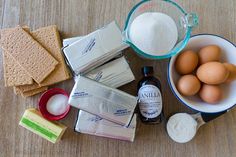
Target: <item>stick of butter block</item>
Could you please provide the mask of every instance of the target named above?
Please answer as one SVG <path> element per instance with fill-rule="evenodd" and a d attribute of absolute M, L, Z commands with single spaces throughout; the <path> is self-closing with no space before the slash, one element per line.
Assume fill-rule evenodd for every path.
<path fill-rule="evenodd" d="M 136 119 L 137 115 L 135 113 L 128 127 L 123 126 L 101 118 L 97 116 L 80 110 L 78 115 L 78 119 L 75 126 L 75 131 L 78 132 L 92 135 L 105 137 L 123 140 L 129 141 L 133 142 L 135 137 L 136 123 Z"/>
<path fill-rule="evenodd" d="M 55 143 L 59 140 L 60 140 L 66 129 L 66 126 L 63 125 L 55 122 L 51 122 L 43 118 L 39 111 L 33 108 L 30 108 L 25 111 L 19 123 L 19 125 L 25 128 L 42 137 L 53 143 Z"/>
<path fill-rule="evenodd" d="M 132 117 L 137 103 L 137 99 L 136 97 L 126 93 L 117 89 L 114 89 L 103 84 L 97 82 L 88 78 L 82 76 L 78 76 L 75 84 L 70 95 L 68 103 L 72 106 L 90 113 L 96 115 L 100 117 L 118 124 L 128 126 L 130 121 Z"/>
<path fill-rule="evenodd" d="M 79 75 L 79 74 L 88 72 L 88 71 L 97 67 L 101 65 L 120 54 L 122 50 L 128 47 L 128 45 L 123 42 L 122 39 L 122 33 L 115 21 L 114 21 L 104 27 L 85 36 L 66 47 L 64 47 L 63 52 L 67 61 L 75 75 Z"/>
<path fill-rule="evenodd" d="M 131 69 L 130 69 L 129 65 L 126 60 L 125 57 L 121 57 L 103 65 L 91 71 L 85 75 L 87 77 L 98 82 L 100 82 L 108 86 L 113 88 L 117 88 L 134 80 L 135 78 L 133 74 Z"/>
<path fill-rule="evenodd" d="M 63 47 L 69 46 L 71 44 L 83 38 L 83 36 L 77 36 L 79 37 L 75 37 L 64 39 L 63 40 Z"/>

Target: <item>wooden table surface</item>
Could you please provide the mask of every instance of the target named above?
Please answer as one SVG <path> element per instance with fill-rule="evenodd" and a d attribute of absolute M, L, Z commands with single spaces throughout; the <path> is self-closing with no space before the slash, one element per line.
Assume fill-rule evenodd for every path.
<path fill-rule="evenodd" d="M 25 99 L 14 95 L 13 89 L 4 87 L 3 68 L 1 63 L 0 70 L 0 134 L 0 157 L 31 157 L 35 156 L 56 157 L 68 156 L 121 157 L 127 156 L 132 157 L 151 157 L 155 156 L 164 157 L 184 156 L 189 157 L 231 157 L 236 156 L 236 109 L 232 109 L 231 111 L 217 119 L 201 127 L 196 136 L 192 141 L 186 144 L 178 144 L 172 141 L 168 136 L 165 129 L 165 124 L 155 125 L 145 125 L 138 121 L 136 136 L 134 143 L 127 142 L 99 137 L 76 133 L 72 130 L 76 119 L 77 110 L 73 108 L 68 117 L 61 122 L 66 124 L 69 128 L 64 135 L 63 140 L 57 144 L 53 144 L 32 133 L 18 125 L 20 119 L 26 108 L 33 107 L 37 107 L 37 102 L 40 95 Z M 27 25 L 34 29 L 52 24 L 56 24 L 60 30 L 62 38 L 83 35 L 91 32 L 115 19 L 122 28 L 127 15 L 132 6 L 138 2 L 138 0 L 17 0 L 0 0 L 0 22 L 1 28 L 13 27 L 17 25 Z M 236 0 L 189 0 L 181 1 L 176 1 L 188 11 L 195 12 L 200 16 L 199 27 L 195 29 L 193 33 L 211 33 L 220 35 L 236 43 Z M 121 89 L 135 95 L 137 83 L 141 78 L 140 68 L 145 65 L 151 65 L 155 67 L 155 75 L 160 78 L 163 90 L 164 112 L 166 117 L 178 112 L 192 112 L 179 102 L 172 93 L 167 83 L 166 71 L 168 60 L 154 61 L 146 60 L 139 57 L 129 47 L 125 52 L 137 80 L 120 88 Z M 73 81 L 69 80 L 54 86 L 63 88 L 70 92 L 73 86 Z M 0 61 L 2 64 L 2 53 L 0 53 Z"/>

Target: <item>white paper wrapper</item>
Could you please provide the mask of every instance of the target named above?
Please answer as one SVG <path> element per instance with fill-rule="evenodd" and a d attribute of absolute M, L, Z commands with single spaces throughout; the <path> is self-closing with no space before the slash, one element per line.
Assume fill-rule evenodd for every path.
<path fill-rule="evenodd" d="M 116 59 L 105 64 L 97 68 L 86 74 L 85 75 L 85 76 L 98 82 L 100 82 L 108 86 L 113 88 L 117 88 L 130 82 L 134 80 L 135 80 L 135 78 L 124 56 L 120 58 Z M 76 77 L 75 78 L 76 80 Z"/>
<path fill-rule="evenodd" d="M 77 108 L 93 114 L 110 121 L 123 125 L 128 126 L 129 123 L 134 112 L 137 102 L 137 98 L 122 91 L 109 87 L 90 79 L 80 76 L 77 79 L 75 84 L 72 90 L 69 100 L 69 104 Z"/>
<path fill-rule="evenodd" d="M 76 121 L 75 131 L 82 133 L 99 136 L 117 139 L 129 141 L 133 142 L 135 137 L 136 123 L 136 115 L 135 113 L 128 127 L 127 127 L 108 121 L 97 116 L 80 110 L 78 116 L 77 123 Z"/>
<path fill-rule="evenodd" d="M 71 44 L 63 49 L 63 51 L 67 61 L 69 64 L 75 75 L 78 75 L 101 65 L 107 61 L 108 61 L 121 53 L 121 49 L 122 50 L 128 47 L 128 45 L 123 42 L 122 39 L 122 34 L 119 28 L 115 22 L 113 22 L 102 28 L 85 36 L 79 40 L 76 41 Z"/>
<path fill-rule="evenodd" d="M 83 38 L 83 36 L 77 36 L 79 37 L 75 37 L 64 39 L 63 40 L 63 47 L 64 47 L 68 46 L 77 41 Z"/>

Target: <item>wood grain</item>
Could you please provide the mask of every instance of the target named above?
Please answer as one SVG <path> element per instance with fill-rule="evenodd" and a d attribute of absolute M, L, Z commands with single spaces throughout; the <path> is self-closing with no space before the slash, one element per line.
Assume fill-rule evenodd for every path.
<path fill-rule="evenodd" d="M 18 123 L 25 109 L 31 107 L 37 107 L 38 96 L 31 98 L 24 99 L 14 95 L 12 88 L 4 88 L 3 73 L 3 69 L 1 64 L 0 69 L 0 122 L 1 126 L 0 135 L 0 157 L 11 157 L 15 156 L 20 157 L 41 157 L 84 156 L 88 157 L 92 156 L 101 157 L 107 156 L 112 157 L 122 157 L 126 156 L 133 157 L 151 157 L 155 156 L 164 157 L 180 157 L 184 156 L 189 157 L 231 157 L 236 156 L 236 124 L 236 109 L 232 109 L 231 111 L 217 119 L 201 127 L 196 136 L 192 141 L 186 144 L 178 144 L 173 142 L 168 136 L 165 130 L 165 124 L 155 125 L 145 125 L 139 122 L 135 142 L 132 143 L 104 138 L 75 133 L 72 129 L 76 118 L 77 110 L 73 109 L 66 120 L 61 121 L 69 127 L 60 143 L 54 145 L 24 129 L 18 125 Z M 115 19 L 116 19 L 121 27 L 123 27 L 125 19 L 129 11 L 139 0 L 44 0 L 0 0 L 0 21 L 1 28 L 13 27 L 17 25 L 28 25 L 33 29 L 53 24 L 58 26 L 63 38 L 86 34 L 95 30 Z M 202 33 L 212 33 L 221 35 L 235 43 L 236 43 L 236 0 L 207 0 L 197 0 L 181 1 L 176 1 L 188 11 L 199 13 L 200 23 L 198 28 L 194 30 L 193 34 Z M 139 57 L 130 48 L 124 51 L 130 63 L 137 80 L 120 88 L 123 90 L 134 95 L 136 94 L 136 84 L 142 77 L 140 71 L 141 67 L 145 65 L 151 65 L 155 67 L 156 76 L 160 78 L 163 90 L 164 110 L 165 116 L 168 117 L 174 113 L 179 112 L 187 112 L 191 113 L 191 111 L 178 102 L 172 93 L 167 83 L 166 72 L 168 60 L 154 61 L 146 60 Z M 69 80 L 55 86 L 71 91 L 73 85 L 73 81 Z M 3 63 L 1 58 L 0 63 Z"/>

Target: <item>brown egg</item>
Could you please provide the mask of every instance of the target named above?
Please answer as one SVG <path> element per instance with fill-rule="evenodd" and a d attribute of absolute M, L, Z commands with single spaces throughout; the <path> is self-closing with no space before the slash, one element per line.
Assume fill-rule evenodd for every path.
<path fill-rule="evenodd" d="M 177 88 L 180 93 L 185 96 L 190 96 L 194 95 L 200 90 L 201 84 L 197 77 L 193 75 L 186 75 L 182 76 L 178 81 L 177 84 Z"/>
<path fill-rule="evenodd" d="M 236 65 L 228 63 L 223 63 L 226 68 L 228 69 L 229 73 L 229 75 L 226 81 L 226 83 L 228 83 L 236 80 Z"/>
<path fill-rule="evenodd" d="M 218 62 L 209 62 L 202 65 L 198 68 L 196 73 L 199 80 L 204 83 L 209 84 L 215 85 L 216 84 L 220 84 L 226 81 L 227 77 L 228 79 L 229 72 L 225 66 L 222 63 Z"/>
<path fill-rule="evenodd" d="M 219 86 L 217 85 L 209 85 L 205 84 L 203 85 L 202 86 L 202 87 L 199 92 L 199 95 L 202 100 L 208 103 L 212 104 L 216 103 L 220 101 L 222 97 L 222 92 Z"/>
<path fill-rule="evenodd" d="M 195 51 L 188 50 L 186 51 L 185 51 L 178 55 L 178 56 L 175 62 L 175 67 L 178 73 L 181 74 L 189 74 L 194 71 L 198 64 L 198 58 L 197 53 L 193 52 Z"/>
<path fill-rule="evenodd" d="M 210 45 L 205 47 L 204 47 L 201 49 L 200 50 L 198 53 L 199 59 L 199 63 L 202 64 L 209 62 L 215 61 L 219 61 L 221 56 L 221 50 L 219 46 L 215 45 Z"/>

